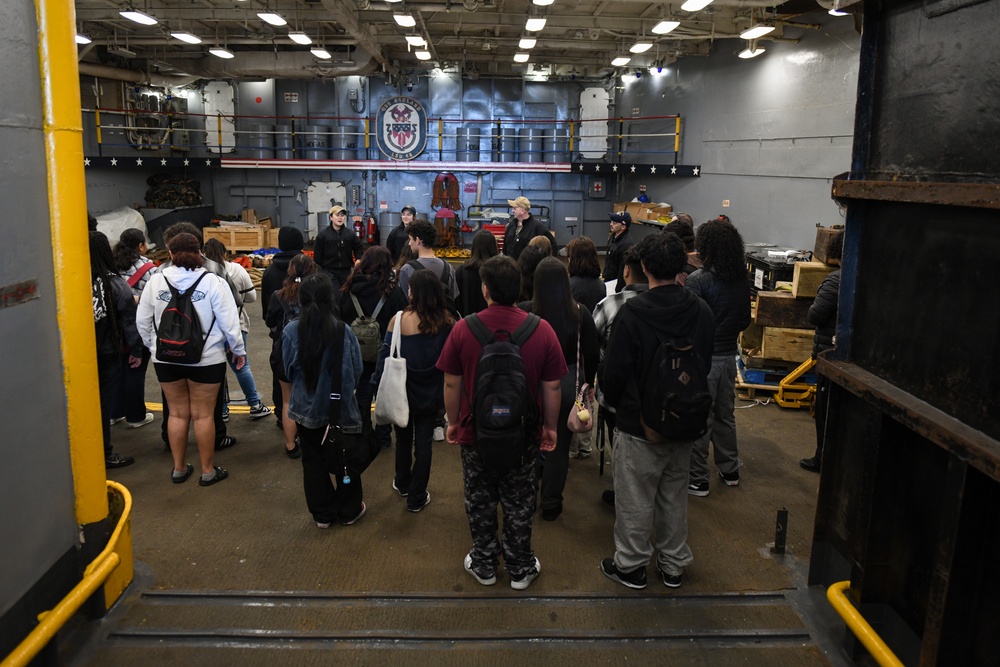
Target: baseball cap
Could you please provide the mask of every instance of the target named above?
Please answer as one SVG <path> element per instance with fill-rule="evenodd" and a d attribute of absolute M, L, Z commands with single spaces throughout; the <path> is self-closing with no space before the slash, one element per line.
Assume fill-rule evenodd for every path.
<path fill-rule="evenodd" d="M 414 206 L 409 204 L 404 206 L 400 209 L 400 213 L 406 212 L 408 211 L 412 214 L 410 215 L 416 216 L 417 212 Z"/>
<path fill-rule="evenodd" d="M 624 224 L 628 228 L 632 223 L 632 218 L 630 214 L 625 211 L 621 211 L 623 212 L 609 214 L 610 221 Z"/>
<path fill-rule="evenodd" d="M 346 214 L 348 210 L 342 206 L 338 205 L 334 205 L 329 212 L 330 216 L 332 217 L 342 212 Z"/>
<path fill-rule="evenodd" d="M 513 208 L 517 208 L 530 209 L 531 205 L 529 200 L 525 196 L 520 196 L 513 200 L 508 200 L 508 204 Z"/>

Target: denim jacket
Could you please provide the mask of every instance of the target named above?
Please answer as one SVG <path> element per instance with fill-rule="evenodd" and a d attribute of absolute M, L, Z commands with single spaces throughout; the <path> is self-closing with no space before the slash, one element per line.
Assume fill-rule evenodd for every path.
<path fill-rule="evenodd" d="M 333 350 L 326 349 L 315 390 L 311 392 L 307 389 L 300 364 L 298 331 L 299 319 L 285 326 L 282 336 L 282 355 L 286 374 L 293 385 L 288 408 L 290 418 L 308 428 L 316 429 L 325 427 L 328 423 L 329 411 L 329 397 L 332 379 L 329 370 L 329 356 Z M 362 429 L 360 412 L 354 392 L 362 374 L 362 364 L 360 347 L 353 332 L 345 324 L 344 329 L 344 348 L 341 355 L 342 365 L 342 382 L 345 388 L 342 392 L 340 425 L 343 431 L 349 433 L 360 433 Z"/>

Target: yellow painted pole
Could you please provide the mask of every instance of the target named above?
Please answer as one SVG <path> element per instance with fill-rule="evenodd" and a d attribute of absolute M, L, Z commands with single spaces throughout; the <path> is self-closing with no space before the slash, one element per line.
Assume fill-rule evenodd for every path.
<path fill-rule="evenodd" d="M 569 125 L 569 151 L 571 156 L 574 149 L 575 135 L 575 122 L 571 121 Z"/>
<path fill-rule="evenodd" d="M 675 133 L 674 152 L 679 154 L 679 147 L 681 124 L 681 120 L 679 115 L 675 120 Z"/>
<path fill-rule="evenodd" d="M 95 118 L 96 134 L 97 142 L 99 146 L 102 144 L 102 136 L 100 118 L 100 109 L 95 109 Z"/>
<path fill-rule="evenodd" d="M 364 144 L 366 151 L 370 148 L 370 119 L 366 116 L 364 126 L 365 130 Z M 367 158 L 367 152 L 366 155 Z"/>
<path fill-rule="evenodd" d="M 850 580 L 834 583 L 827 590 L 827 599 L 858 639 L 865 647 L 880 667 L 903 667 L 903 664 L 872 628 L 847 597 L 846 592 L 850 587 Z"/>
<path fill-rule="evenodd" d="M 439 118 L 438 123 L 438 144 L 439 152 L 443 150 L 443 119 Z"/>
<path fill-rule="evenodd" d="M 222 117 L 221 113 L 217 113 L 217 131 L 219 151 L 220 157 L 221 157 L 223 151 L 222 148 L 222 128 L 221 130 Z"/>
<path fill-rule="evenodd" d="M 109 512 L 103 451 L 89 261 L 89 246 L 86 219 L 86 192 L 83 163 L 81 106 L 75 37 L 75 10 L 72 0 L 35 0 L 39 34 L 39 53 L 48 182 L 48 200 L 56 292 L 55 298 L 67 404 L 68 434 L 74 482 L 76 515 L 79 525 L 91 524 L 106 518 Z"/>

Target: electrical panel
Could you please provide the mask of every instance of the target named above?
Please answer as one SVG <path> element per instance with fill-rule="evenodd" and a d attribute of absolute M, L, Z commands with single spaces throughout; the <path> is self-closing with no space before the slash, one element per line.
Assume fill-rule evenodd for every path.
<path fill-rule="evenodd" d="M 360 206 L 361 202 L 361 189 L 360 185 L 352 185 L 350 191 L 350 205 L 352 208 L 356 208 Z"/>

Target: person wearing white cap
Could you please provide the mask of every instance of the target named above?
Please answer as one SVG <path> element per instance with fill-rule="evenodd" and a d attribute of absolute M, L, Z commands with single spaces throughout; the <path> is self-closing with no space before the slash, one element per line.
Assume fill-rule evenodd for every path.
<path fill-rule="evenodd" d="M 314 245 L 314 262 L 333 279 L 335 293 L 339 291 L 354 266 L 365 251 L 364 245 L 351 228 L 346 226 L 347 211 L 343 206 L 335 205 L 330 209 L 330 225 L 319 232 Z"/>
<path fill-rule="evenodd" d="M 504 238 L 504 254 L 517 260 L 521 253 L 525 249 L 532 238 L 539 236 L 547 236 L 552 244 L 556 245 L 554 237 L 544 224 L 534 219 L 530 212 L 531 202 L 524 196 L 520 196 L 513 200 L 507 200 L 513 211 L 513 218 L 507 225 Z"/>

